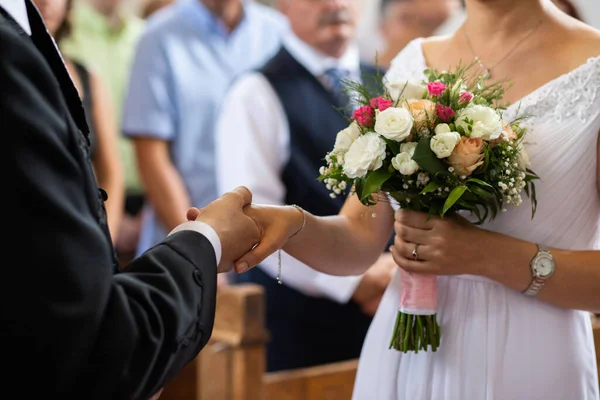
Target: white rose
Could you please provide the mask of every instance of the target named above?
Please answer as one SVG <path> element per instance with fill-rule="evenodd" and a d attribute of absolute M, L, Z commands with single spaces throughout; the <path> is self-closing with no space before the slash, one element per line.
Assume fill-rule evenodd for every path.
<path fill-rule="evenodd" d="M 417 163 L 412 159 L 412 155 L 408 152 L 401 152 L 391 160 L 392 166 L 402 174 L 405 175 L 411 175 L 417 171 L 419 167 Z"/>
<path fill-rule="evenodd" d="M 401 153 L 405 152 L 409 153 L 411 157 L 414 155 L 416 148 L 418 143 L 414 142 L 410 142 L 408 143 L 404 143 L 400 145 L 400 151 Z"/>
<path fill-rule="evenodd" d="M 430 144 L 431 150 L 435 153 L 438 158 L 445 158 L 449 157 L 452 153 L 454 149 L 461 139 L 460 135 L 456 132 L 447 132 L 438 134 L 432 137 Z"/>
<path fill-rule="evenodd" d="M 413 99 L 422 99 L 427 92 L 427 88 L 418 81 L 414 81 L 403 79 L 385 79 L 385 86 L 389 93 L 392 100 L 396 102 L 400 99 L 404 99 L 408 100 Z"/>
<path fill-rule="evenodd" d="M 360 135 L 360 130 L 357 124 L 353 122 L 346 128 L 338 132 L 335 143 L 333 151 L 336 154 L 342 156 L 346 153 L 352 144 Z"/>
<path fill-rule="evenodd" d="M 448 124 L 442 123 L 443 124 L 438 124 L 435 128 L 435 134 L 439 134 L 451 132 L 450 126 Z"/>
<path fill-rule="evenodd" d="M 525 170 L 531 167 L 531 163 L 527 152 L 525 148 L 521 142 L 518 146 L 518 150 L 517 163 L 519 168 L 524 171 Z"/>
<path fill-rule="evenodd" d="M 471 105 L 462 111 L 456 121 L 456 125 L 462 127 L 466 132 L 470 132 L 467 123 L 467 119 L 473 121 L 472 130 L 470 136 L 472 138 L 479 138 L 488 141 L 497 139 L 501 134 L 503 129 L 502 121 L 500 115 L 493 109 L 485 106 L 477 105 Z"/>
<path fill-rule="evenodd" d="M 410 135 L 414 122 L 413 116 L 411 114 L 407 109 L 400 107 L 391 107 L 377 114 L 374 128 L 375 132 L 388 139 L 400 142 Z"/>
<path fill-rule="evenodd" d="M 386 155 L 386 143 L 379 135 L 373 132 L 370 132 L 359 137 L 353 142 L 345 156 L 343 170 L 346 175 L 351 178 L 359 178 L 365 176 L 368 171 L 377 170 L 382 166 Z"/>

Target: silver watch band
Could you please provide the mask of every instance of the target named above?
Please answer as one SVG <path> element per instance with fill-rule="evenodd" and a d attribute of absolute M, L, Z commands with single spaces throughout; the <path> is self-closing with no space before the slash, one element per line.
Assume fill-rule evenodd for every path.
<path fill-rule="evenodd" d="M 532 265 L 534 260 L 542 253 L 546 253 L 551 255 L 550 251 L 547 247 L 537 244 L 538 251 L 530 264 L 532 271 L 533 277 L 531 282 L 527 289 L 523 293 L 524 295 L 529 296 L 536 296 L 545 284 L 548 278 L 543 278 L 535 274 L 535 270 Z"/>
<path fill-rule="evenodd" d="M 545 284 L 546 280 L 538 277 L 534 277 L 531 283 L 527 289 L 522 293 L 527 296 L 536 296 Z"/>

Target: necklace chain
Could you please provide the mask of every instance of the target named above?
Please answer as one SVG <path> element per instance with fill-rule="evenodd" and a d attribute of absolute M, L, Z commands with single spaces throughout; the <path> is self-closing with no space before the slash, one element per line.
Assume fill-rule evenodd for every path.
<path fill-rule="evenodd" d="M 495 68 L 512 55 L 517 49 L 521 45 L 535 33 L 543 21 L 541 19 L 536 26 L 535 26 L 520 40 L 498 61 L 490 67 L 486 67 L 486 66 L 478 55 L 475 51 L 471 41 L 464 26 L 462 30 L 468 45 L 475 58 L 476 61 L 479 65 L 484 71 L 483 77 L 487 79 L 491 78 L 491 70 Z"/>

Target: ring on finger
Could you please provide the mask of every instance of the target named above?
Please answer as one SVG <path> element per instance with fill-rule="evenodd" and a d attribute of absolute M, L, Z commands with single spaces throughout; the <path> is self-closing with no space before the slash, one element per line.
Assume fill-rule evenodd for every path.
<path fill-rule="evenodd" d="M 415 246 L 413 250 L 412 251 L 412 256 L 415 261 L 418 261 L 418 249 L 420 245 L 419 244 L 415 244 Z"/>

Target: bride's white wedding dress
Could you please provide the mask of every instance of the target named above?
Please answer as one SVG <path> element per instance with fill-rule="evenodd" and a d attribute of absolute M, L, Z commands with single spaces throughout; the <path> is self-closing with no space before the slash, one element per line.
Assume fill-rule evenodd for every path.
<path fill-rule="evenodd" d="M 399 297 L 399 274 L 395 275 L 385 294 L 367 335 L 361 356 L 352 400 L 599 400 L 597 369 L 590 318 L 587 312 L 562 309 L 512 290 L 502 285 L 478 276 L 439 277 L 438 320 L 442 329 L 442 343 L 437 352 L 402 353 L 388 349 Z M 600 242 L 600 203 L 596 184 L 597 140 L 600 129 L 600 57 L 596 57 L 572 71 L 549 82 L 510 107 L 504 115 L 510 121 L 517 113 L 533 115 L 528 121 L 530 131 L 526 145 L 534 171 L 542 178 L 537 184 L 538 206 L 535 218 L 531 220 L 531 207 L 527 198 L 520 207 L 511 207 L 485 228 L 512 236 L 562 249 L 598 249 Z M 426 66 L 419 38 L 409 44 L 394 60 L 388 74 L 413 79 L 425 79 L 422 73 Z"/>

